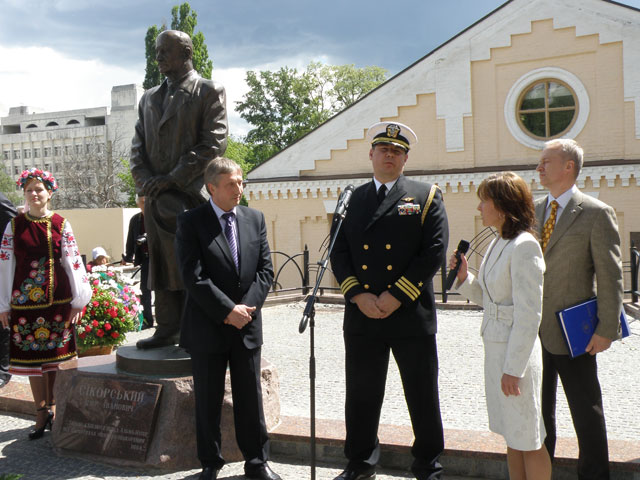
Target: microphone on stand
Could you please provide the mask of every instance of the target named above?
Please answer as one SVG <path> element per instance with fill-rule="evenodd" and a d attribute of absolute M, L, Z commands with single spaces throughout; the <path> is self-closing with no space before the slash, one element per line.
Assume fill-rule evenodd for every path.
<path fill-rule="evenodd" d="M 334 214 L 334 218 L 338 216 L 344 217 L 346 213 L 352 195 L 355 189 L 354 184 L 349 184 L 342 193 L 338 201 Z"/>
<path fill-rule="evenodd" d="M 457 260 L 454 268 L 450 270 L 447 276 L 445 286 L 445 290 L 450 290 L 455 282 L 456 277 L 461 265 L 461 255 L 466 254 L 469 248 L 470 244 L 467 240 L 461 240 L 460 241 L 457 247 L 457 251 L 455 255 Z"/>

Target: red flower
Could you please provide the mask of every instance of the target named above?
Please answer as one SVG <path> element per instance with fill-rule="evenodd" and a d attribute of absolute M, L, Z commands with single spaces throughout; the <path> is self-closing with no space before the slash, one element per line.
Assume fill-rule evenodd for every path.
<path fill-rule="evenodd" d="M 85 315 L 87 310 L 85 305 L 82 310 L 81 317 Z"/>
<path fill-rule="evenodd" d="M 99 302 L 97 301 L 93 301 L 92 304 L 94 307 L 98 307 L 99 306 Z"/>
<path fill-rule="evenodd" d="M 114 338 L 114 339 L 119 337 L 119 333 L 116 331 L 112 332 L 111 333 L 112 338 Z"/>
<path fill-rule="evenodd" d="M 85 328 L 85 332 L 90 332 L 92 329 L 92 327 L 88 325 L 87 325 L 83 328 Z"/>
<path fill-rule="evenodd" d="M 106 299 L 103 303 L 104 306 L 110 306 L 110 302 L 107 300 Z"/>
<path fill-rule="evenodd" d="M 93 320 L 92 322 L 92 326 L 97 327 L 99 326 L 99 322 L 97 320 Z"/>
<path fill-rule="evenodd" d="M 84 332 L 83 332 L 78 335 L 78 336 L 83 339 L 86 337 L 86 333 Z"/>
<path fill-rule="evenodd" d="M 104 330 L 100 329 L 99 328 L 96 332 L 96 335 L 99 337 L 103 337 L 105 333 Z"/>
<path fill-rule="evenodd" d="M 99 280 L 95 279 L 92 282 L 92 284 L 96 286 L 99 285 Z"/>
<path fill-rule="evenodd" d="M 110 323 L 105 323 L 104 325 L 104 329 L 107 331 L 111 330 L 112 327 Z"/>

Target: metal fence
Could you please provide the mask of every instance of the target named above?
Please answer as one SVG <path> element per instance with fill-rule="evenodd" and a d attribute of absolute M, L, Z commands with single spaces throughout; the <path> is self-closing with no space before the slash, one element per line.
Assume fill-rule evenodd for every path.
<path fill-rule="evenodd" d="M 271 252 L 275 264 L 280 265 L 275 272 L 274 280 L 271 290 L 274 294 L 299 292 L 306 296 L 314 286 L 319 267 L 317 263 L 310 262 L 308 245 L 305 245 L 304 250 L 299 253 L 291 255 L 278 251 Z M 638 283 L 640 275 L 640 251 L 633 245 L 630 249 L 630 260 L 623 263 L 623 272 L 630 275 L 630 288 L 625 290 L 624 294 L 630 294 L 633 302 L 637 303 L 640 296 L 640 291 Z M 486 228 L 470 241 L 470 249 L 467 255 L 468 259 L 477 254 L 482 258 L 489 244 L 496 234 L 495 230 Z M 441 302 L 447 303 L 450 296 L 460 296 L 455 292 L 446 292 L 445 287 L 448 260 L 444 259 L 439 273 L 440 279 L 434 277 L 434 285 L 435 295 L 439 297 Z M 280 280 L 285 269 L 293 269 L 297 274 L 296 286 L 290 287 L 283 287 Z M 340 293 L 339 287 L 327 286 L 321 286 L 319 290 L 320 296 L 327 292 Z M 281 266 L 277 260 L 283 260 Z"/>

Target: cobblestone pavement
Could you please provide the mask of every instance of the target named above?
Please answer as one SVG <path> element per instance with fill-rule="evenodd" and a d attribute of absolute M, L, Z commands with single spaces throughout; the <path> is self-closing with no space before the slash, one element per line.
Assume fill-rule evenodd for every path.
<path fill-rule="evenodd" d="M 483 352 L 479 332 L 481 311 L 440 310 L 438 341 L 440 365 L 440 399 L 445 429 L 488 431 L 483 386 Z M 32 419 L 15 415 L 0 415 L 0 473 L 25 473 L 24 480 L 57 479 L 196 479 L 198 470 L 164 473 L 117 468 L 74 458 L 57 456 L 52 450 L 49 436 L 35 442 L 26 441 L 26 434 L 33 423 Z M 309 417 L 309 329 L 302 335 L 297 332 L 304 304 L 296 303 L 265 308 L 263 312 L 264 336 L 263 356 L 276 366 L 280 379 L 281 413 L 288 416 Z M 609 439 L 632 440 L 640 439 L 640 418 L 627 413 L 634 410 L 635 396 L 640 390 L 640 322 L 631 322 L 632 336 L 620 342 L 615 342 L 609 351 L 599 356 L 598 361 Z M 316 388 L 317 418 L 343 420 L 344 388 L 344 350 L 342 338 L 342 305 L 317 305 L 315 325 L 315 353 L 317 369 Z M 403 425 L 410 424 L 396 363 L 391 360 L 381 423 Z M 272 467 L 286 480 L 310 478 L 309 467 L 301 464 L 272 462 Z M 558 395 L 558 436 L 573 437 L 574 432 L 561 388 Z M 317 480 L 333 479 L 343 465 L 320 465 L 317 470 Z M 242 479 L 242 462 L 226 465 L 219 478 Z M 407 472 L 384 472 L 378 475 L 378 480 L 411 479 Z M 128 343 L 132 343 L 152 332 L 148 330 L 127 336 Z M 27 381 L 15 376 L 13 381 Z"/>

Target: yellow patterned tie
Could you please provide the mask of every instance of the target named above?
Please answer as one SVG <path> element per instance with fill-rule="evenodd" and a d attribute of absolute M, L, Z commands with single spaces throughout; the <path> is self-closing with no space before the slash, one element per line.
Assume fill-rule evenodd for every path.
<path fill-rule="evenodd" d="M 551 235 L 554 229 L 555 224 L 557 215 L 557 210 L 559 205 L 557 201 L 555 200 L 551 202 L 551 211 L 549 217 L 545 223 L 543 227 L 541 241 L 540 240 L 542 251 L 544 252 L 549 241 Z"/>

